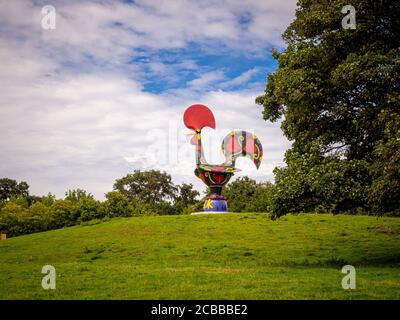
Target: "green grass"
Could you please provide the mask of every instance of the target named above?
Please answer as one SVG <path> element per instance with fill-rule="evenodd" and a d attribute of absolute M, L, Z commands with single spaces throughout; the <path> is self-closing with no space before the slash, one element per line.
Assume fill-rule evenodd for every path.
<path fill-rule="evenodd" d="M 400 219 L 359 216 L 302 214 L 297 216 L 289 215 L 272 222 L 265 214 L 225 214 L 221 215 L 170 216 L 126 218 L 115 219 L 98 224 L 79 226 L 13 238 L 0 242 L 0 299 L 336 299 L 400 299 Z M 341 288 L 341 267 L 347 264 L 354 265 L 357 273 L 357 289 L 348 291 Z M 41 268 L 47 264 L 53 265 L 57 272 L 57 290 L 43 290 L 41 286 Z"/>

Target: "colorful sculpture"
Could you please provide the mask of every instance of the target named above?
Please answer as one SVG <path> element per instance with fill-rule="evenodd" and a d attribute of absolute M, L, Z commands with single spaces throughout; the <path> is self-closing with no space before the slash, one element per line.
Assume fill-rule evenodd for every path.
<path fill-rule="evenodd" d="M 225 157 L 225 161 L 221 164 L 217 165 L 212 165 L 207 163 L 204 156 L 201 140 L 201 132 L 204 127 L 209 127 L 215 130 L 215 119 L 211 110 L 207 107 L 200 104 L 196 104 L 187 108 L 183 118 L 185 126 L 193 131 L 193 136 L 190 143 L 196 146 L 196 164 L 195 175 L 203 181 L 210 189 L 210 194 L 205 201 L 204 208 L 204 212 L 227 212 L 228 208 L 226 199 L 222 195 L 222 188 L 239 169 L 235 168 L 235 162 L 238 157 L 246 157 L 252 160 L 258 170 L 261 163 L 263 153 L 262 146 L 258 138 L 251 133 L 244 131 L 232 131 L 223 139 L 222 146 L 222 151 Z"/>

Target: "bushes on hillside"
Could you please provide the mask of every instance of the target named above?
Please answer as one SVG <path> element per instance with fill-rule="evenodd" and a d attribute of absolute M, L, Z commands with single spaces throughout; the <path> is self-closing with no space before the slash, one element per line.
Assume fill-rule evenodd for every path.
<path fill-rule="evenodd" d="M 268 182 L 264 183 L 258 183 L 254 180 L 247 177 L 241 177 L 227 185 L 223 191 L 223 195 L 227 198 L 229 207 L 229 211 L 234 212 L 267 212 L 270 210 L 271 200 L 271 192 L 272 184 Z"/>
<path fill-rule="evenodd" d="M 115 191 L 113 191 L 106 194 L 106 201 L 103 202 L 103 209 L 106 216 L 111 218 L 114 217 L 129 217 L 141 215 L 148 215 L 152 213 L 152 208 L 148 205 L 141 201 L 136 199 L 130 200 L 127 196 Z"/>
<path fill-rule="evenodd" d="M 52 228 L 52 220 L 49 215 L 49 211 L 47 207 L 40 203 L 36 203 L 27 208 L 13 202 L 8 202 L 0 211 L 0 230 L 10 236 L 14 236 L 24 234 L 48 230 Z"/>
<path fill-rule="evenodd" d="M 149 173 L 137 171 L 133 174 L 117 180 L 113 191 L 106 194 L 106 199 L 102 202 L 98 201 L 89 193 L 81 189 L 67 190 L 64 199 L 57 199 L 52 193 L 42 197 L 29 195 L 25 183 L 20 184 L 10 179 L 1 179 L 4 183 L 1 188 L 2 198 L 0 205 L 0 231 L 6 233 L 10 236 L 14 236 L 71 226 L 84 222 L 105 217 L 129 217 L 141 215 L 162 214 L 167 215 L 189 213 L 194 210 L 195 198 L 199 193 L 193 189 L 192 184 L 173 185 L 170 175 L 152 169 Z"/>
<path fill-rule="evenodd" d="M 53 196 L 46 196 L 38 200 L 28 207 L 21 205 L 21 200 L 10 200 L 0 211 L 0 230 L 10 236 L 15 236 L 65 227 L 75 225 L 81 222 L 90 220 L 104 216 L 101 210 L 101 206 L 100 202 L 95 200 L 91 197 L 82 198 L 77 201 L 67 199 L 58 200 L 54 200 Z"/>
<path fill-rule="evenodd" d="M 179 214 L 193 212 L 196 198 L 200 194 L 195 190 L 193 190 L 193 184 L 188 184 L 176 185 L 172 182 L 172 178 L 168 173 L 155 170 L 145 171 L 135 170 L 133 174 L 129 174 L 120 179 L 117 179 L 114 185 L 114 191 L 126 197 L 129 202 L 139 210 L 139 214 L 151 212 L 162 215 Z"/>
<path fill-rule="evenodd" d="M 306 154 L 302 154 L 289 150 L 286 155 L 286 161 L 291 164 L 287 167 L 274 169 L 275 179 L 275 184 L 272 191 L 271 211 L 277 216 L 291 212 L 312 212 L 314 211 L 336 213 L 343 212 L 358 212 L 366 210 L 365 206 L 367 194 L 366 191 L 371 179 L 369 174 L 367 162 L 362 160 L 349 160 L 345 161 L 335 156 L 322 158 L 317 151 Z"/>

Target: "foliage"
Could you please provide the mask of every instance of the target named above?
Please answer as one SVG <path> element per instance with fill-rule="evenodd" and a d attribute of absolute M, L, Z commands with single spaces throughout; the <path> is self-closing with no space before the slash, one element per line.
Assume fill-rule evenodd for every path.
<path fill-rule="evenodd" d="M 43 204 L 48 207 L 52 205 L 56 199 L 56 196 L 50 193 L 47 194 L 47 195 L 40 197 L 38 197 L 37 202 L 39 202 Z"/>
<path fill-rule="evenodd" d="M 23 234 L 19 232 L 18 221 L 18 216 L 9 212 L 4 211 L 3 208 L 0 213 L 0 232 L 7 234 L 8 237 L 16 236 L 21 234 Z"/>
<path fill-rule="evenodd" d="M 54 217 L 55 224 L 55 228 L 60 228 L 66 226 L 71 226 L 75 225 L 78 221 L 79 217 L 79 213 L 75 204 L 70 200 L 56 200 L 51 207 L 52 216 Z"/>
<path fill-rule="evenodd" d="M 5 202 L 9 200 L 13 197 L 23 196 L 24 197 L 28 197 L 29 195 L 29 186 L 26 182 L 22 181 L 18 183 L 17 181 L 12 179 L 6 178 L 1 178 L 0 181 L 0 201 Z"/>
<path fill-rule="evenodd" d="M 196 202 L 196 197 L 200 195 L 197 190 L 193 190 L 193 185 L 184 183 L 181 185 L 176 185 L 172 182 L 172 178 L 168 173 L 155 170 L 145 171 L 135 170 L 133 174 L 129 174 L 121 179 L 117 179 L 114 185 L 114 190 L 127 198 L 130 202 L 136 206 L 136 210 L 142 211 L 146 213 L 153 212 L 157 214 L 178 214 L 191 212 L 193 207 Z"/>
<path fill-rule="evenodd" d="M 333 156 L 322 158 L 314 148 L 313 153 L 301 154 L 292 150 L 288 151 L 286 157 L 288 166 L 283 168 L 275 168 L 274 172 L 275 176 L 275 184 L 272 190 L 271 210 L 277 216 L 290 212 L 307 212 L 314 211 L 336 213 L 350 211 L 364 210 L 367 200 L 367 195 L 366 191 L 370 181 L 367 162 L 363 160 L 342 160 Z"/>
<path fill-rule="evenodd" d="M 247 177 L 241 177 L 230 183 L 225 187 L 223 191 L 223 195 L 227 198 L 230 212 L 268 212 L 270 209 L 271 194 L 271 190 L 272 184 L 268 182 L 266 183 L 258 183 L 254 180 Z"/>
<path fill-rule="evenodd" d="M 194 206 L 197 202 L 196 198 L 201 194 L 197 191 L 193 189 L 193 185 L 184 183 L 182 185 L 178 185 L 177 188 L 177 193 L 175 197 L 175 201 L 174 205 L 175 209 L 175 212 L 189 213 L 194 212 Z"/>
<path fill-rule="evenodd" d="M 7 202 L 0 212 L 1 215 L 5 215 L 10 214 L 17 215 L 23 211 L 24 209 L 22 206 L 14 202 Z"/>
<path fill-rule="evenodd" d="M 279 66 L 277 71 L 269 74 L 265 94 L 257 98 L 256 102 L 264 107 L 264 119 L 274 122 L 283 117 L 281 128 L 292 144 L 291 150 L 286 154 L 287 169 L 275 169 L 277 184 L 273 209 L 276 215 L 304 209 L 314 209 L 321 204 L 320 199 L 328 195 L 322 206 L 333 211 L 355 209 L 361 206 L 371 212 L 377 211 L 381 213 L 393 210 L 400 207 L 399 186 L 400 158 L 398 122 L 400 113 L 400 82 L 400 39 L 398 35 L 398 18 L 400 14 L 400 3 L 391 1 L 356 0 L 351 3 L 356 8 L 356 30 L 342 29 L 341 21 L 344 16 L 340 11 L 347 3 L 341 0 L 299 0 L 295 19 L 283 35 L 288 45 L 283 53 L 273 52 Z M 367 188 L 367 195 L 356 189 L 362 185 Z M 318 148 L 319 158 L 314 158 L 315 148 Z M 300 163 L 311 159 L 313 161 L 307 165 Z M 345 196 L 346 192 L 357 192 L 353 194 Z M 311 183 L 311 176 L 316 180 Z M 338 193 L 338 198 L 331 193 Z M 350 181 L 345 180 L 350 175 Z"/>
<path fill-rule="evenodd" d="M 254 193 L 256 188 L 256 181 L 251 179 L 247 177 L 242 177 L 244 178 L 239 178 L 226 186 L 223 191 L 223 195 L 226 197 L 229 202 L 229 211 L 236 212 L 244 212 L 247 204 L 250 200 Z"/>
<path fill-rule="evenodd" d="M 258 183 L 252 197 L 249 202 L 246 206 L 246 211 L 249 212 L 270 212 L 271 210 L 272 196 L 272 192 L 273 184 L 270 182 L 265 182 L 263 183 Z"/>
<path fill-rule="evenodd" d="M 41 203 L 35 203 L 27 208 L 14 202 L 10 201 L 0 210 L 0 230 L 10 236 L 16 236 L 18 235 L 49 230 L 53 228 L 53 220 L 50 215 L 50 211 L 48 207 Z"/>
<path fill-rule="evenodd" d="M 114 191 L 106 194 L 106 201 L 103 203 L 105 212 L 108 217 L 129 217 L 135 215 L 134 207 L 130 201 L 129 198 L 118 192 Z"/>
<path fill-rule="evenodd" d="M 30 204 L 29 199 L 27 197 L 20 195 L 16 195 L 18 196 L 12 196 L 9 201 L 18 205 L 24 208 L 28 208 Z"/>
<path fill-rule="evenodd" d="M 106 199 L 102 202 L 94 199 L 93 195 L 82 189 L 75 189 L 66 191 L 64 199 L 58 199 L 50 193 L 43 197 L 28 195 L 16 194 L 8 191 L 8 198 L 1 203 L 0 210 L 0 231 L 6 233 L 9 237 L 71 226 L 90 221 L 99 221 L 99 219 L 117 217 L 127 217 L 158 214 L 162 215 L 185 214 L 193 212 L 194 205 L 199 194 L 191 184 L 174 185 L 170 176 L 164 172 L 154 171 L 148 172 L 136 172 L 116 181 L 116 190 L 106 194 Z M 2 179 L 10 185 L 18 185 L 10 179 Z M 150 197 L 145 197 L 146 192 L 151 192 Z"/>
<path fill-rule="evenodd" d="M 161 172 L 157 170 L 143 171 L 135 170 L 133 174 L 129 174 L 120 179 L 117 179 L 114 185 L 114 190 L 119 192 L 131 200 L 139 200 L 148 203 L 157 204 L 163 201 L 173 200 L 176 194 L 176 188 L 172 182 L 171 176 L 165 172 Z"/>
<path fill-rule="evenodd" d="M 68 190 L 65 194 L 65 200 L 68 200 L 74 202 L 72 203 L 77 203 L 83 200 L 88 199 L 93 199 L 93 197 L 89 192 L 88 194 L 85 190 L 81 189 L 77 188 L 79 189 Z"/>
<path fill-rule="evenodd" d="M 77 211 L 79 212 L 80 216 L 79 220 L 80 222 L 93 220 L 96 219 L 102 218 L 105 216 L 105 212 L 101 209 L 103 209 L 100 202 L 92 198 L 88 197 L 89 198 L 84 198 L 77 203 Z"/>
<path fill-rule="evenodd" d="M 370 187 L 369 198 L 369 202 L 374 210 L 381 213 L 388 212 L 396 212 L 400 215 L 400 157 L 400 115 L 394 116 L 388 113 L 383 113 L 380 114 L 379 120 L 385 123 L 384 139 L 378 142 L 374 150 L 376 159 L 378 159 L 371 164 L 371 173 L 373 177 L 373 182 Z"/>

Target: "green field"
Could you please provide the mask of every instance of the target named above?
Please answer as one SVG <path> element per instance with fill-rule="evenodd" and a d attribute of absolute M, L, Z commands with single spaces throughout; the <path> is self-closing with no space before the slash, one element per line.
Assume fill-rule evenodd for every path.
<path fill-rule="evenodd" d="M 264 214 L 223 214 L 225 215 L 159 216 L 114 219 L 96 224 L 78 226 L 13 238 L 0 242 L 0 299 L 245 299 L 400 299 L 400 219 L 320 214 L 289 215 L 274 221 Z M 341 267 L 347 264 L 353 265 L 356 269 L 357 289 L 345 291 L 341 286 Z M 53 265 L 57 272 L 57 289 L 45 290 L 41 288 L 42 266 L 47 264 Z"/>

